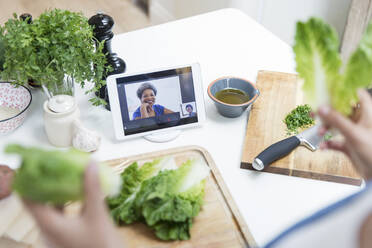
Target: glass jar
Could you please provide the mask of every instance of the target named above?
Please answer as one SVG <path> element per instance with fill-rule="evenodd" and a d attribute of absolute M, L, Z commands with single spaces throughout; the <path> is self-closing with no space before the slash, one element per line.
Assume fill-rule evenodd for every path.
<path fill-rule="evenodd" d="M 54 82 L 49 82 L 46 84 L 42 84 L 43 89 L 46 94 L 50 98 L 57 95 L 65 95 L 74 96 L 75 91 L 74 90 L 74 79 L 73 77 L 65 74 L 63 80 L 59 80 Z"/>

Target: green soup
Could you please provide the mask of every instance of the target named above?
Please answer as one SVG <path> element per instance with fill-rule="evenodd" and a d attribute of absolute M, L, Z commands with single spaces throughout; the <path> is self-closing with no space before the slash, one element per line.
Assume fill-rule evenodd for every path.
<path fill-rule="evenodd" d="M 220 91 L 216 92 L 215 97 L 219 100 L 225 103 L 230 104 L 242 104 L 248 102 L 250 99 L 250 97 L 244 92 L 238 89 L 230 88 L 226 89 L 224 89 Z"/>

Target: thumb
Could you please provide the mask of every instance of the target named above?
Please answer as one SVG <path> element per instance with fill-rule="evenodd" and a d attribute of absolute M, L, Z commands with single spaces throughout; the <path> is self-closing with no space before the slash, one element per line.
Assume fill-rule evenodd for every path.
<path fill-rule="evenodd" d="M 84 191 L 85 195 L 84 210 L 84 214 L 97 216 L 100 212 L 105 211 L 104 202 L 104 195 L 102 191 L 100 186 L 99 173 L 99 167 L 95 162 L 91 162 L 87 167 L 85 171 L 84 180 Z"/>

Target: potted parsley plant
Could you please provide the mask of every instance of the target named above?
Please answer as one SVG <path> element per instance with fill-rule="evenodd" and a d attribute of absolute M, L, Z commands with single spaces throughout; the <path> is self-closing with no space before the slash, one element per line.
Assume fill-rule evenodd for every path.
<path fill-rule="evenodd" d="M 102 51 L 104 43 L 96 41 L 93 35 L 93 28 L 88 23 L 88 19 L 79 12 L 73 12 L 65 10 L 54 9 L 52 10 L 47 10 L 29 24 L 26 20 L 20 20 L 16 14 L 1 27 L 0 34 L 0 38 L 3 42 L 4 52 L 4 61 L 2 70 L 0 73 L 1 79 L 24 85 L 30 79 L 42 85 L 45 92 L 50 95 L 65 94 L 73 94 L 73 79 L 83 87 L 86 81 L 93 82 L 95 86 L 85 93 L 98 91 L 106 83 L 102 79 L 107 71 L 105 54 Z M 105 104 L 104 100 L 95 97 L 89 100 L 95 105 Z"/>

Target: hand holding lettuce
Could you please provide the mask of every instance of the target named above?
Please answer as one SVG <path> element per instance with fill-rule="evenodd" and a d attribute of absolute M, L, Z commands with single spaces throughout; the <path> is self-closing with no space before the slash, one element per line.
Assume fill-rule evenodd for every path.
<path fill-rule="evenodd" d="M 22 162 L 21 166 L 17 171 L 13 180 L 13 190 L 17 192 L 22 197 L 33 201 L 53 204 L 58 205 L 64 204 L 70 201 L 75 201 L 83 199 L 83 177 L 85 169 L 88 164 L 91 156 L 87 153 L 72 149 L 67 151 L 47 151 L 36 148 L 26 148 L 19 145 L 8 145 L 5 150 L 6 153 L 13 153 L 22 156 Z M 102 189 L 105 194 L 113 196 L 119 192 L 120 188 L 120 177 L 116 174 L 108 167 L 104 165 L 100 165 L 99 170 L 99 175 Z"/>
<path fill-rule="evenodd" d="M 358 101 L 357 92 L 357 88 L 364 88 L 370 86 L 372 82 L 372 24 L 369 25 L 358 47 L 351 56 L 344 69 L 343 67 L 339 52 L 339 42 L 337 34 L 335 30 L 321 20 L 316 18 L 312 18 L 305 22 L 298 22 L 297 24 L 294 49 L 297 65 L 296 69 L 299 75 L 304 81 L 303 89 L 305 94 L 306 102 L 310 104 L 313 109 L 317 109 L 321 104 L 331 104 L 333 108 L 345 115 L 350 115 L 353 108 Z"/>
<path fill-rule="evenodd" d="M 203 204 L 204 191 L 206 178 L 209 174 L 209 167 L 202 160 L 189 160 L 178 168 L 173 158 L 164 158 L 148 162 L 139 167 L 136 162 L 127 167 L 121 175 L 116 174 L 108 167 L 102 164 L 98 168 L 102 191 L 107 195 L 106 202 L 110 209 L 113 219 L 119 224 L 130 224 L 136 222 L 143 222 L 155 231 L 156 236 L 163 240 L 185 240 L 190 239 L 190 230 L 194 217 L 197 216 Z M 22 158 L 21 166 L 15 174 L 12 187 L 21 197 L 37 202 L 61 205 L 68 202 L 81 200 L 84 196 L 84 173 L 90 159 L 89 154 L 73 149 L 66 151 L 48 151 L 37 148 L 26 148 L 19 145 L 8 145 L 5 150 L 6 153 L 19 154 Z"/>

